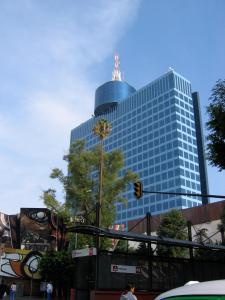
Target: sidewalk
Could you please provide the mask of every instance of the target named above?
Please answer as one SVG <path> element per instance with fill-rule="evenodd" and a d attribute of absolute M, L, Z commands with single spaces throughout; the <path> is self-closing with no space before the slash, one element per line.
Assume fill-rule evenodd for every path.
<path fill-rule="evenodd" d="M 43 297 L 29 296 L 15 296 L 15 300 L 45 300 L 45 298 Z M 2 299 L 4 300 L 9 300 L 9 296 L 7 296 Z"/>

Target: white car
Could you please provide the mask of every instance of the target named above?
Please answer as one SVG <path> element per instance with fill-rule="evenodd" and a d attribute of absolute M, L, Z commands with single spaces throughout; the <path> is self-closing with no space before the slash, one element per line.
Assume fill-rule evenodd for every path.
<path fill-rule="evenodd" d="M 203 282 L 199 282 L 195 281 L 189 282 L 183 286 L 178 288 L 173 289 L 161 294 L 154 299 L 157 300 L 225 300 L 225 279 L 223 280 L 219 280 Z"/>

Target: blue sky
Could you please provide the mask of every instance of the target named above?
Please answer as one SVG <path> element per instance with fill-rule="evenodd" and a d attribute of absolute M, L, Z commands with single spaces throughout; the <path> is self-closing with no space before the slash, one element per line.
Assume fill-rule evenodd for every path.
<path fill-rule="evenodd" d="M 11 214 L 19 212 L 20 207 L 43 207 L 40 197 L 42 190 L 57 186 L 48 178 L 53 167 L 67 168 L 62 159 L 68 149 L 71 129 L 88 119 L 93 114 L 95 89 L 104 82 L 110 80 L 113 64 L 113 56 L 116 50 L 121 57 L 121 68 L 126 81 L 138 89 L 163 74 L 171 67 L 191 81 L 193 89 L 200 92 L 203 122 L 207 119 L 205 109 L 211 88 L 219 78 L 224 78 L 225 62 L 225 2 L 221 0 L 169 0 L 111 0 L 79 1 L 67 0 L 63 1 L 57 0 L 22 0 L 18 1 L 2 0 L 0 4 L 0 143 L 0 188 L 1 192 L 0 211 Z M 210 193 L 225 195 L 225 172 L 218 172 L 216 168 L 208 167 Z"/>

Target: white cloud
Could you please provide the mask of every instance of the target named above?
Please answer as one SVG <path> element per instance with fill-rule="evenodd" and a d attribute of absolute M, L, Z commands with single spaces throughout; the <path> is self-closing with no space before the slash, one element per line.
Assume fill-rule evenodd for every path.
<path fill-rule="evenodd" d="M 48 177 L 52 168 L 57 166 L 66 168 L 61 159 L 69 147 L 70 130 L 90 117 L 93 112 L 94 100 L 94 93 L 98 81 L 94 81 L 89 74 L 97 64 L 103 63 L 105 58 L 113 53 L 117 43 L 134 19 L 140 2 L 127 0 L 117 1 L 89 1 L 80 6 L 75 1 L 68 1 L 68 5 L 59 1 L 50 2 L 27 1 L 20 1 L 20 5 L 6 5 L 0 4 L 0 34 L 3 38 L 0 59 L 2 70 L 0 77 L 1 84 L 0 91 L 0 154 L 1 176 L 0 180 L 1 198 L 0 210 L 9 213 L 19 212 L 19 207 L 32 206 L 42 206 L 39 198 L 42 189 L 47 188 L 50 183 Z M 48 5 L 54 5 L 50 11 Z"/>

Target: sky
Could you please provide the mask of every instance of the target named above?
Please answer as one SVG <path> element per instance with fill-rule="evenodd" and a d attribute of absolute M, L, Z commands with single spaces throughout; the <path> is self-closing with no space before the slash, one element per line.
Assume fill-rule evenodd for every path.
<path fill-rule="evenodd" d="M 19 213 L 21 207 L 44 207 L 41 197 L 42 191 L 51 187 L 61 191 L 61 187 L 49 177 L 52 169 L 57 167 L 67 171 L 63 156 L 68 152 L 71 129 L 90 118 L 94 109 L 94 96 L 96 88 L 105 82 L 111 80 L 115 52 L 119 53 L 122 73 L 125 80 L 138 89 L 165 73 L 170 67 L 191 81 L 193 90 L 200 92 L 203 124 L 207 121 L 206 108 L 211 89 L 217 80 L 225 77 L 225 0 L 219 0 L 94 0 L 75 1 L 71 0 L 22 0 L 18 1 L 2 0 L 0 4 L 0 192 L 0 211 L 10 214 Z M 225 172 L 220 172 L 215 168 L 208 166 L 209 183 L 210 193 L 225 195 Z M 207 133 L 204 125 L 205 137 Z"/>

